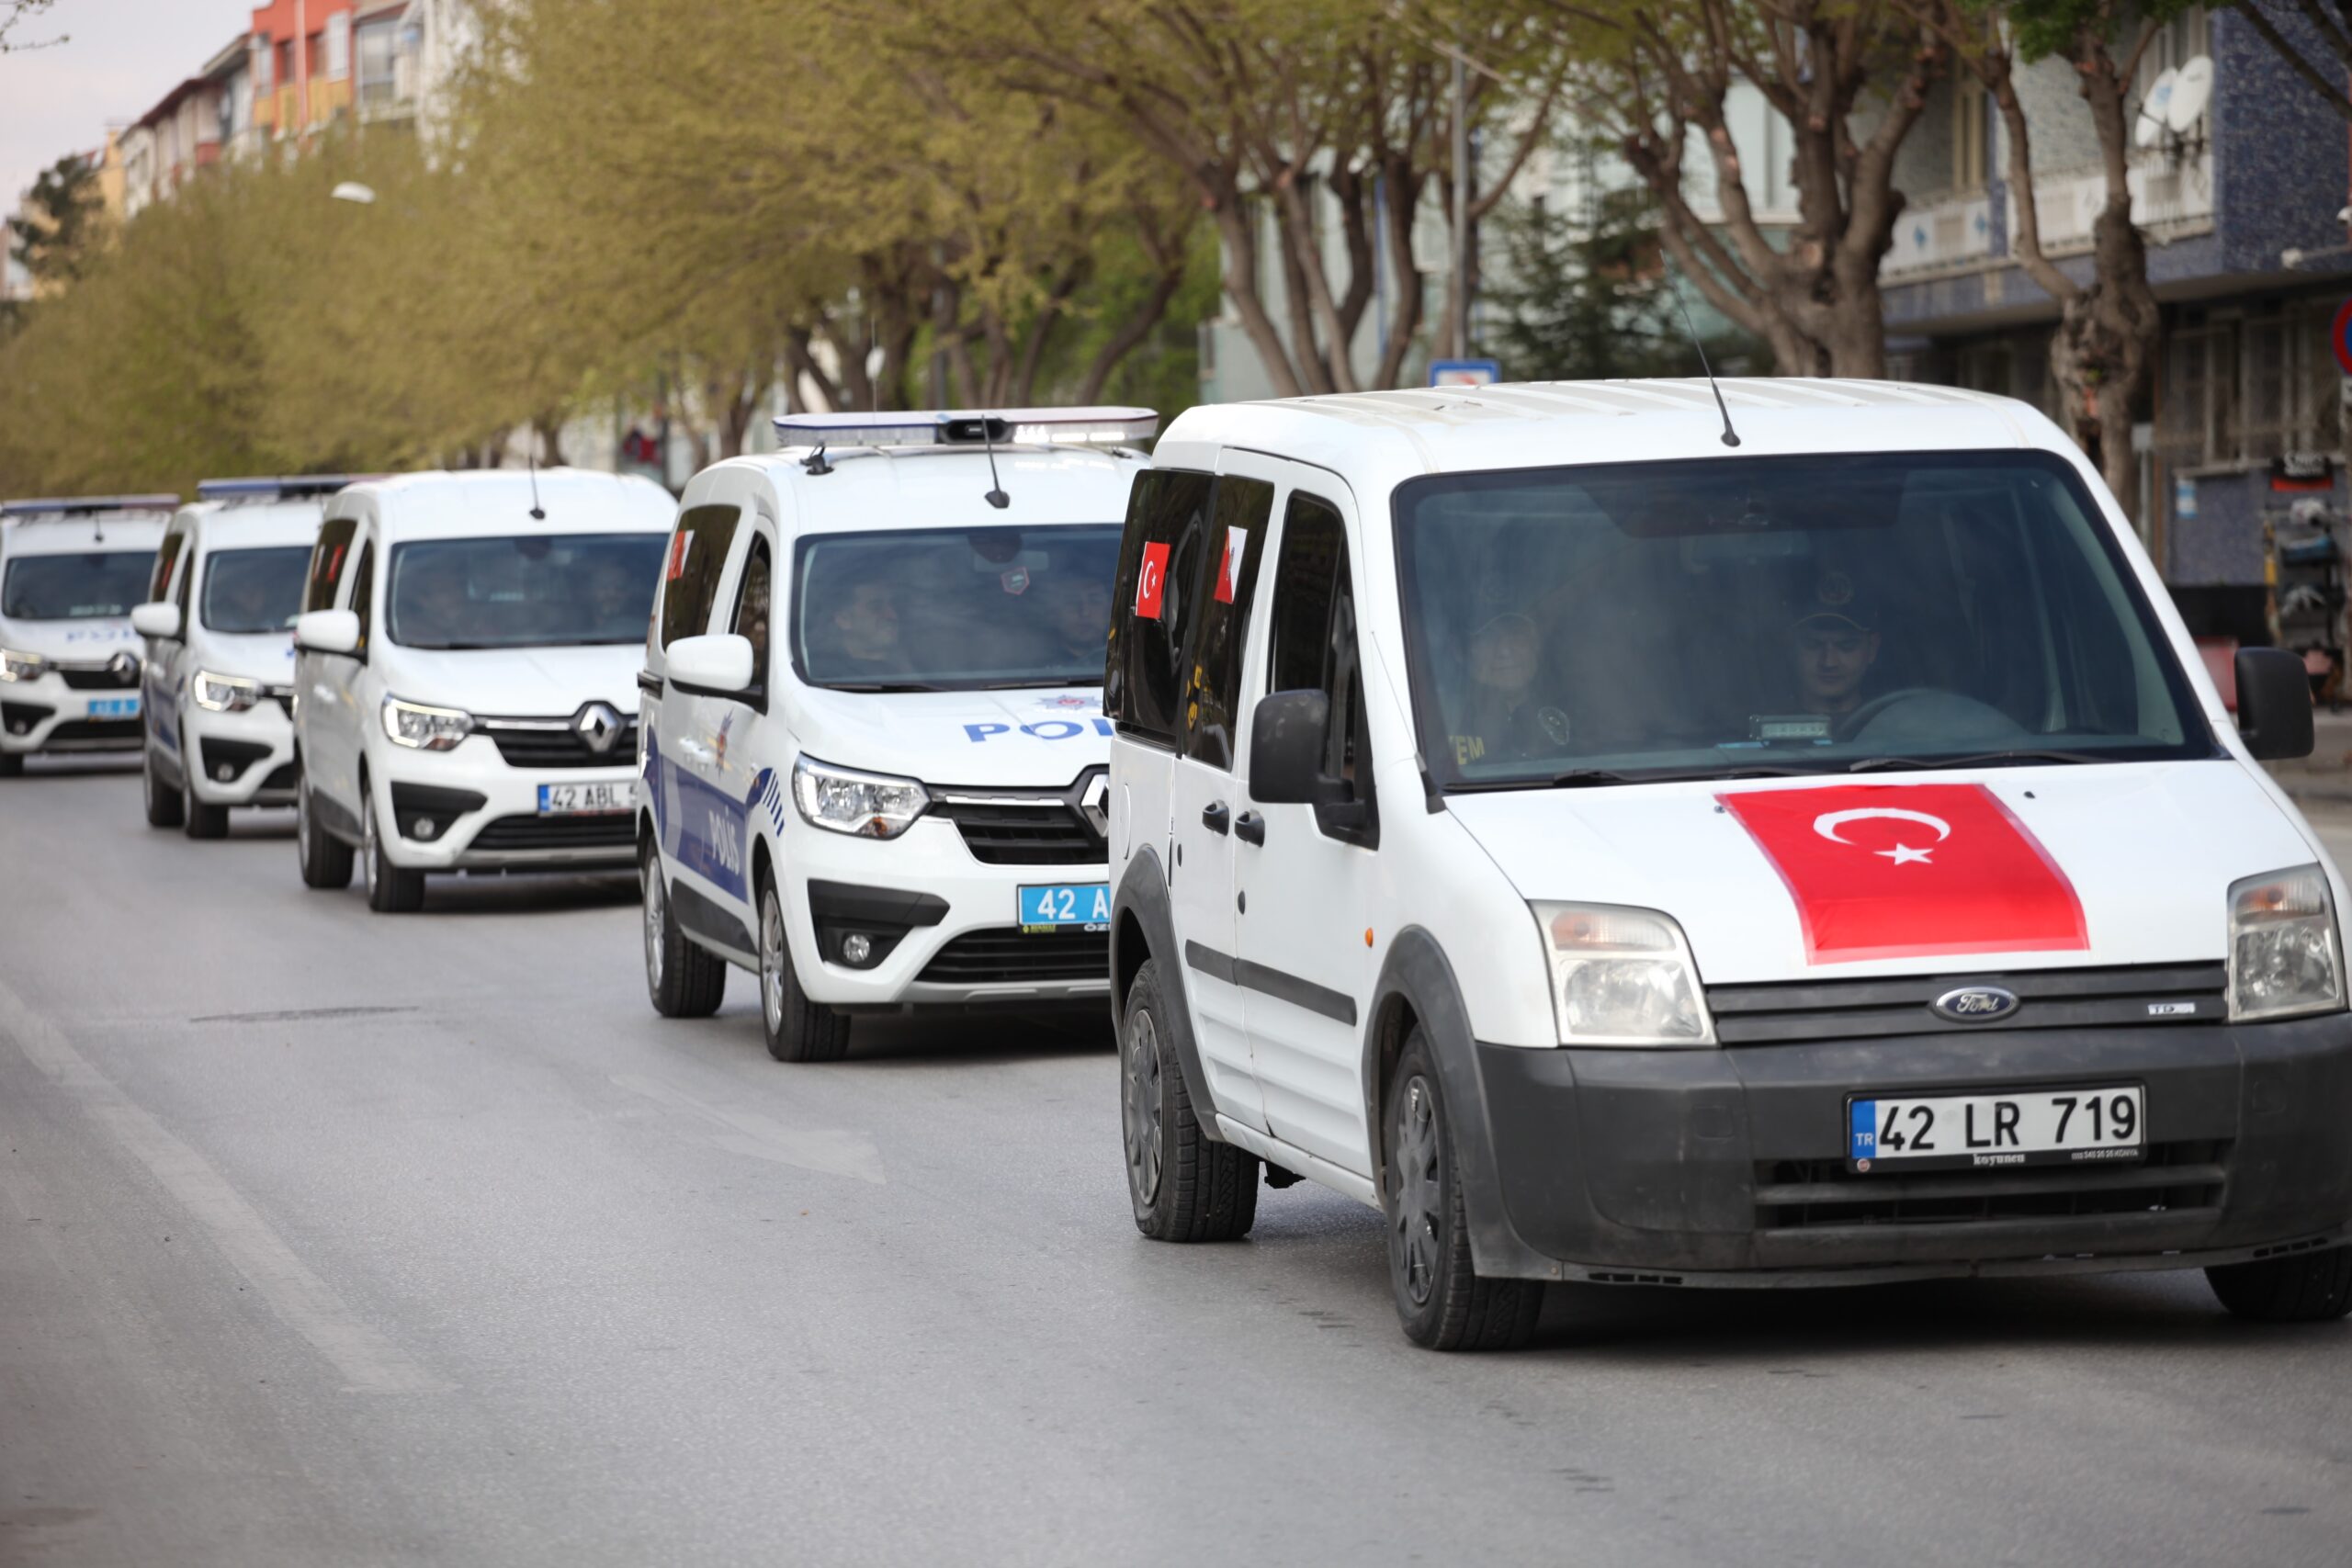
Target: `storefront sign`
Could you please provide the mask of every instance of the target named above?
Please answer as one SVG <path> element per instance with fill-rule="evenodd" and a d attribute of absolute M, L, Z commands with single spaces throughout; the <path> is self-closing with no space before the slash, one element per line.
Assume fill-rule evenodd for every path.
<path fill-rule="evenodd" d="M 2188 476 L 2177 476 L 2174 480 L 2174 515 L 2178 520 L 2194 520 L 2198 515 L 2198 486 L 2195 478 Z"/>
<path fill-rule="evenodd" d="M 2334 489 L 2333 465 L 2328 456 L 2320 452 L 2300 451 L 2287 453 L 2272 460 L 2269 471 L 2269 488 L 2273 492 L 2287 493 L 2327 492 Z"/>

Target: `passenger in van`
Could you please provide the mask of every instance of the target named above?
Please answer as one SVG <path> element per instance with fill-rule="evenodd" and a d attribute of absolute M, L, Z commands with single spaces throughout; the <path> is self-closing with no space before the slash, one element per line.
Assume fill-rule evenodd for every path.
<path fill-rule="evenodd" d="M 1569 743 L 1569 718 L 1562 709 L 1536 702 L 1531 693 L 1542 663 L 1542 635 L 1535 622 L 1521 611 L 1508 610 L 1490 616 L 1472 636 L 1467 653 L 1471 687 L 1459 707 L 1455 731 L 1450 738 L 1457 766 L 1465 767 L 1487 759 L 1516 759 L 1558 753 Z"/>
<path fill-rule="evenodd" d="M 1111 617 L 1111 585 L 1080 570 L 1066 570 L 1047 573 L 1038 581 L 1035 590 L 1044 599 L 1042 619 L 1049 639 L 1046 662 L 1067 665 L 1071 670 L 1093 669 L 1104 660 Z"/>
<path fill-rule="evenodd" d="M 877 568 L 848 583 L 843 599 L 822 622 L 834 657 L 830 662 L 841 677 L 853 681 L 900 679 L 905 673 L 899 611 L 892 585 Z"/>
<path fill-rule="evenodd" d="M 1802 703 L 1805 712 L 1838 717 L 1861 706 L 1863 685 L 1882 649 L 1875 612 L 1844 572 L 1826 571 L 1816 581 L 1814 594 L 1792 626 L 1792 644 Z"/>

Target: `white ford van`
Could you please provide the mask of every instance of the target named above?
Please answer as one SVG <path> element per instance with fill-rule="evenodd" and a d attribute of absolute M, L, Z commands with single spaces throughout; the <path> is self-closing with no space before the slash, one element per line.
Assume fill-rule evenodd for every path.
<path fill-rule="evenodd" d="M 1497 386 L 1196 408 L 1172 423 L 1127 515 L 1110 656 L 1112 867 L 1128 1188 L 1146 1235 L 1204 1241 L 1249 1230 L 1259 1180 L 1310 1179 L 1383 1210 L 1396 1309 L 1411 1339 L 1442 1348 L 1516 1345 L 1532 1331 L 1544 1280 L 1699 1287 L 2201 1267 L 2231 1312 L 2270 1320 L 2337 1316 L 2352 1305 L 2352 1045 L 2338 919 L 2346 886 L 2309 828 L 2256 761 L 2310 750 L 2309 690 L 2299 660 L 2276 649 L 2242 652 L 2228 712 L 2127 522 L 2062 433 L 2022 403 L 1930 387 L 1775 379 L 1724 385 L 1722 415 L 1704 381 Z"/>
<path fill-rule="evenodd" d="M 146 595 L 154 553 L 178 497 L 160 494 L 0 502 L 0 778 L 21 774 L 28 755 L 137 749 L 141 744 L 139 644 L 130 613 Z"/>
<path fill-rule="evenodd" d="M 767 1047 L 779 1061 L 838 1059 L 856 1012 L 926 1007 L 1101 1008 L 1107 998 L 1106 754 L 1100 692 L 1120 523 L 1157 416 L 1134 408 L 808 415 L 777 421 L 784 452 L 723 462 L 696 477 L 684 494 L 646 655 L 642 780 L 637 795 L 648 992 L 663 1016 L 708 1016 L 721 1001 L 728 962 L 759 974 Z"/>
<path fill-rule="evenodd" d="M 143 784 L 146 819 L 153 827 L 181 827 L 191 839 L 225 837 L 232 807 L 294 805 L 292 627 L 300 608 L 308 563 L 321 523 L 322 499 L 351 482 L 346 476 L 206 480 L 198 485 L 198 501 L 176 513 L 158 549 L 147 602 L 132 610 L 133 626 L 145 638 Z"/>
<path fill-rule="evenodd" d="M 428 873 L 626 869 L 634 863 L 628 795 L 635 770 L 636 671 L 671 513 L 669 494 L 647 479 L 561 469 L 415 474 L 349 486 L 329 502 L 311 554 L 296 640 L 297 838 L 304 883 L 317 888 L 347 886 L 355 848 L 360 853 L 370 908 L 386 913 L 420 908 Z"/>

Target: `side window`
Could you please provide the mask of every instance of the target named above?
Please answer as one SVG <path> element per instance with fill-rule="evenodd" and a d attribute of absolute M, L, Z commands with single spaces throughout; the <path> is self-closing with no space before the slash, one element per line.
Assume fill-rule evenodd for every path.
<path fill-rule="evenodd" d="M 764 701 L 770 667 L 773 585 L 773 556 L 766 538 L 754 536 L 744 568 L 731 623 L 733 631 L 751 642 L 753 658 L 752 686 L 743 694 L 756 705 Z"/>
<path fill-rule="evenodd" d="M 373 547 L 371 542 L 363 546 L 352 574 L 353 583 L 348 607 L 357 615 L 359 622 L 359 637 L 355 652 L 363 658 L 368 652 L 372 624 Z"/>
<path fill-rule="evenodd" d="M 1195 760 L 1229 772 L 1237 749 L 1233 726 L 1239 707 L 1239 686 L 1249 619 L 1275 489 L 1270 481 L 1225 475 L 1217 482 L 1205 547 L 1199 554 L 1205 579 L 1194 592 L 1199 610 L 1190 669 L 1193 691 L 1187 713 L 1185 753 Z"/>
<path fill-rule="evenodd" d="M 1344 803 L 1316 807 L 1319 826 L 1329 836 L 1368 845 L 1377 842 L 1377 818 L 1372 794 L 1368 729 L 1362 687 L 1356 619 L 1343 519 L 1331 504 L 1310 495 L 1295 492 L 1288 504 L 1272 594 L 1273 616 L 1269 663 L 1269 691 L 1321 690 L 1331 700 L 1323 773 L 1348 786 Z"/>
<path fill-rule="evenodd" d="M 175 601 L 181 613 L 183 630 L 185 631 L 192 601 L 192 587 L 198 563 L 191 555 L 186 561 L 185 569 L 180 572 Z"/>
<path fill-rule="evenodd" d="M 304 613 L 333 608 L 335 592 L 345 560 L 356 529 L 356 522 L 349 519 L 335 519 L 324 523 L 313 548 L 302 604 Z"/>
<path fill-rule="evenodd" d="M 681 513 L 665 560 L 660 606 L 659 645 L 665 649 L 680 637 L 702 635 L 707 631 L 723 570 L 742 511 L 733 504 L 695 506 Z"/>
<path fill-rule="evenodd" d="M 1104 712 L 1125 731 L 1173 748 L 1185 729 L 1185 653 L 1202 572 L 1200 560 L 1216 479 L 1209 474 L 1180 470 L 1155 470 L 1139 476 L 1132 492 L 1122 547 L 1105 675 Z"/>
<path fill-rule="evenodd" d="M 175 529 L 166 535 L 159 549 L 147 595 L 148 602 L 162 602 L 170 584 L 174 569 L 187 542 L 186 532 Z"/>

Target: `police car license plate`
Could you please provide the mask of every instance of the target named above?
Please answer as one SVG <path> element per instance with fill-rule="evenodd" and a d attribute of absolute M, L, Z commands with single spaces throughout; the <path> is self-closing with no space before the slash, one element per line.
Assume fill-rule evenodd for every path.
<path fill-rule="evenodd" d="M 582 784 L 543 784 L 538 787 L 537 815 L 544 817 L 626 813 L 630 807 L 628 784 L 604 783 Z"/>
<path fill-rule="evenodd" d="M 1019 923 L 1024 932 L 1035 933 L 1071 929 L 1106 929 L 1110 919 L 1108 884 L 1023 886 L 1017 889 Z"/>
<path fill-rule="evenodd" d="M 2145 1147 L 2143 1090 L 2137 1086 L 1917 1098 L 1850 1098 L 1849 1103 L 1849 1168 L 1859 1175 L 1895 1168 L 1910 1171 L 2065 1164 L 2129 1163 L 2143 1158 Z"/>
<path fill-rule="evenodd" d="M 141 698 L 134 696 L 90 699 L 86 716 L 95 720 L 129 718 L 138 716 L 141 712 Z"/>

